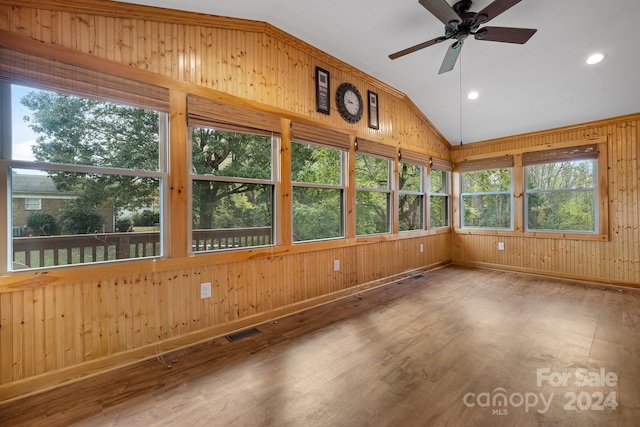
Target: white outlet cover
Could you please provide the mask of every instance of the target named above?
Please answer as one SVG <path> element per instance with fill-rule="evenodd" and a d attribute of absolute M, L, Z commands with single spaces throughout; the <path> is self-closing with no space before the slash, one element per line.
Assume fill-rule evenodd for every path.
<path fill-rule="evenodd" d="M 419 249 L 421 253 L 424 251 L 424 245 L 422 244 L 420 244 Z"/>
<path fill-rule="evenodd" d="M 498 250 L 502 250 L 501 251 L 505 250 L 505 247 L 504 242 L 498 242 Z"/>
<path fill-rule="evenodd" d="M 206 283 L 201 283 L 201 299 L 210 298 L 211 296 L 211 282 L 204 282 Z"/>
<path fill-rule="evenodd" d="M 339 271 L 340 269 L 340 260 L 334 260 L 334 271 Z"/>

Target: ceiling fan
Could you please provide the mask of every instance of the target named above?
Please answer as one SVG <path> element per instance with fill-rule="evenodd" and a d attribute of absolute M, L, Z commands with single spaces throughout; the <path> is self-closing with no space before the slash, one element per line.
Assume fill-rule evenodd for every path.
<path fill-rule="evenodd" d="M 471 35 L 477 40 L 525 44 L 537 30 L 535 29 L 504 27 L 480 27 L 521 1 L 522 0 L 495 0 L 478 13 L 468 11 L 472 4 L 472 0 L 461 0 L 451 6 L 444 0 L 419 0 L 420 4 L 445 24 L 445 35 L 433 39 L 389 55 L 392 60 L 447 40 L 452 39 L 457 39 L 448 49 L 439 71 L 439 75 L 453 69 L 465 40 Z"/>

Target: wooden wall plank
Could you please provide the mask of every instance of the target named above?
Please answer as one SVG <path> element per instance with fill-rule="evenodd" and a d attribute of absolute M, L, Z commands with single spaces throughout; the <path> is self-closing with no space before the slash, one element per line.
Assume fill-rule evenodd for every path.
<path fill-rule="evenodd" d="M 504 236 L 475 234 L 465 235 L 454 233 L 453 261 L 472 265 L 478 264 L 529 271 L 542 271 L 567 277 L 597 280 L 633 286 L 640 283 L 640 250 L 638 246 L 640 214 L 638 191 L 639 175 L 637 130 L 640 118 L 635 116 L 604 120 L 570 128 L 553 130 L 453 148 L 452 153 L 454 160 L 512 150 L 538 147 L 556 143 L 567 143 L 606 136 L 608 141 L 602 152 L 602 158 L 608 166 L 608 171 L 601 165 L 600 188 L 607 186 L 609 192 L 601 197 L 606 200 L 606 205 L 598 208 L 605 219 L 604 224 L 609 236 L 609 241 L 599 241 L 530 237 L 508 238 Z M 482 249 L 494 247 L 498 241 L 506 241 L 506 252 L 517 256 L 507 256 Z M 522 260 L 517 253 L 523 253 Z"/>

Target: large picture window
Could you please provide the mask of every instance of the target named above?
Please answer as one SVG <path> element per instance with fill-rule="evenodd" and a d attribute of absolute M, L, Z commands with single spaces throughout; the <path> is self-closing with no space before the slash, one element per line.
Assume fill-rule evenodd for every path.
<path fill-rule="evenodd" d="M 192 214 L 193 250 L 197 252 L 201 251 L 216 250 L 268 245 L 273 243 L 274 188 L 273 175 L 273 137 L 197 127 L 191 129 L 193 177 L 192 184 Z"/>
<path fill-rule="evenodd" d="M 167 115 L 160 111 L 73 94 L 69 89 L 62 92 L 17 85 L 4 84 L 4 90 L 10 93 L 10 103 L 2 104 L 11 116 L 11 144 L 5 147 L 9 175 L 11 204 L 11 227 L 22 231 L 11 240 L 12 263 L 8 269 L 38 268 L 155 256 L 162 255 L 161 222 L 162 184 L 167 176 L 163 157 Z M 154 218 L 151 223 L 141 221 L 141 217 Z"/>
<path fill-rule="evenodd" d="M 536 152 L 523 154 L 526 187 L 525 192 L 525 222 L 527 231 L 579 232 L 592 233 L 596 232 L 597 218 L 597 144 L 586 146 Z"/>
<path fill-rule="evenodd" d="M 190 95 L 188 99 L 188 120 L 191 145 L 191 175 L 192 189 L 191 210 L 192 252 L 225 250 L 274 245 L 275 156 L 280 128 L 280 118 L 259 113 L 241 107 L 225 104 L 209 99 Z"/>
<path fill-rule="evenodd" d="M 508 155 L 503 158 L 486 159 L 461 163 L 459 167 L 461 174 L 461 226 L 472 228 L 507 229 L 511 229 L 513 224 L 512 207 L 512 176 L 513 158 Z"/>

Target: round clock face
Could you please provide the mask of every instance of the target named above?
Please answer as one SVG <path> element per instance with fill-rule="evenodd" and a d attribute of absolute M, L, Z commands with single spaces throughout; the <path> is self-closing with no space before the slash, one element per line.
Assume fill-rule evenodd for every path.
<path fill-rule="evenodd" d="M 363 112 L 363 100 L 357 88 L 353 85 L 349 83 L 343 83 L 338 88 L 336 92 L 336 100 L 338 111 L 345 121 L 352 123 L 356 123 L 362 118 Z"/>

